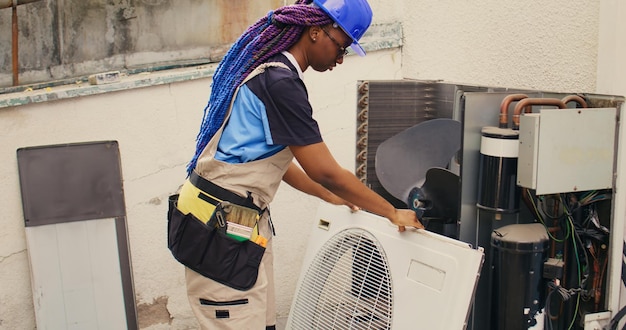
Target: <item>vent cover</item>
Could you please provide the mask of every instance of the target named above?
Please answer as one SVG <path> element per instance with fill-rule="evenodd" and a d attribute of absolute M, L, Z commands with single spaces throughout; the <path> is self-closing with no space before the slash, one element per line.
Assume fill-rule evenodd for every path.
<path fill-rule="evenodd" d="M 324 329 L 377 329 L 453 330 L 465 328 L 474 291 L 484 256 L 482 248 L 474 249 L 465 243 L 427 231 L 410 229 L 401 233 L 386 219 L 364 211 L 352 213 L 348 208 L 322 203 L 317 213 L 319 221 L 312 230 L 286 328 L 297 330 Z"/>
<path fill-rule="evenodd" d="M 372 234 L 362 229 L 353 228 L 342 231 L 329 240 L 315 257 L 306 273 L 292 310 L 292 328 L 297 329 L 391 329 L 392 299 L 391 282 L 388 264 L 379 243 Z"/>

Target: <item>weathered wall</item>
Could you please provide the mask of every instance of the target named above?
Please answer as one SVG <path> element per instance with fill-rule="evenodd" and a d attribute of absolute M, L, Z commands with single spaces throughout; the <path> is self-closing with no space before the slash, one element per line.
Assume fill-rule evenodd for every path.
<path fill-rule="evenodd" d="M 85 1 L 81 0 L 46 0 L 18 6 L 18 35 L 20 84 L 26 84 L 81 76 L 104 71 L 129 69 L 184 60 L 207 61 L 222 54 L 224 46 L 232 42 L 252 23 L 272 9 L 284 4 L 284 0 L 264 0 L 256 1 L 234 0 L 116 0 Z M 12 86 L 12 57 L 11 8 L 0 10 L 0 87 Z"/>

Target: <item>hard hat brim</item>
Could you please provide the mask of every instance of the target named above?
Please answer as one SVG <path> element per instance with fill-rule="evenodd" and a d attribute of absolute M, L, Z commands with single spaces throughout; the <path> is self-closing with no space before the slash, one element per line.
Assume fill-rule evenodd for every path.
<path fill-rule="evenodd" d="M 366 52 L 358 42 L 353 42 L 350 46 L 353 51 L 361 57 L 366 56 Z"/>

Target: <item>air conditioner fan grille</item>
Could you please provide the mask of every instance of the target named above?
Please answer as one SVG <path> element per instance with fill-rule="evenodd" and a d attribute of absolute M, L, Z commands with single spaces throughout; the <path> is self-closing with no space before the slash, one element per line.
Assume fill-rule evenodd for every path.
<path fill-rule="evenodd" d="M 308 267 L 296 296 L 291 316 L 293 329 L 390 329 L 392 313 L 392 287 L 388 263 L 380 244 L 372 234 L 365 230 L 357 228 L 351 228 L 338 233 L 327 241 Z"/>

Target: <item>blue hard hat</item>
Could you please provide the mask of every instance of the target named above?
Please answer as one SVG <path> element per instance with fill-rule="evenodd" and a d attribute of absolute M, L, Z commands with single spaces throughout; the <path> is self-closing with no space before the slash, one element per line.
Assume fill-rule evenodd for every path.
<path fill-rule="evenodd" d="M 372 11 L 367 0 L 313 0 L 314 4 L 316 5 L 332 18 L 353 41 L 351 47 L 358 55 L 365 56 L 365 52 L 358 42 L 370 26 L 372 19 Z"/>

